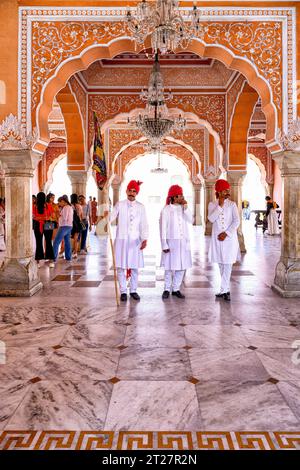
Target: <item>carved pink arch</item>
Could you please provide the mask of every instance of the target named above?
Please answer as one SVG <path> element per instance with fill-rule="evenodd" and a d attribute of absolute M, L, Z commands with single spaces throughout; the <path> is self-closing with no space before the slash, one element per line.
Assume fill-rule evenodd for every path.
<path fill-rule="evenodd" d="M 39 139 L 35 147 L 35 150 L 43 153 L 49 140 L 48 131 L 48 115 L 52 108 L 53 100 L 59 90 L 63 88 L 71 76 L 80 71 L 86 69 L 95 61 L 104 58 L 111 58 L 118 54 L 126 52 L 136 52 L 133 42 L 127 38 L 120 38 L 105 45 L 101 45 L 91 46 L 85 49 L 79 56 L 70 58 L 61 64 L 56 70 L 54 76 L 47 80 L 43 87 L 41 99 L 36 112 L 36 119 L 39 135 Z M 196 39 L 191 41 L 189 51 L 196 53 L 200 56 L 214 58 L 220 61 L 230 69 L 236 70 L 243 74 L 247 79 L 249 83 L 258 93 L 261 99 L 262 105 L 262 109 L 265 114 L 267 121 L 267 131 L 266 140 L 271 151 L 279 150 L 280 146 L 276 139 L 277 128 L 278 124 L 277 119 L 277 111 L 272 99 L 272 93 L 269 83 L 263 78 L 259 74 L 255 66 L 246 58 L 242 58 L 235 56 L 227 47 L 220 45 L 207 45 L 201 41 Z M 178 48 L 178 52 L 184 52 L 184 51 Z"/>

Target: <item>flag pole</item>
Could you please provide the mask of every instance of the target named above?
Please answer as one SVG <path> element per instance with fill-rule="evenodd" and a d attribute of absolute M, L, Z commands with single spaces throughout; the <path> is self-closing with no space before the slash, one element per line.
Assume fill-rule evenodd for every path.
<path fill-rule="evenodd" d="M 107 220 L 107 225 L 108 233 L 110 244 L 112 256 L 113 265 L 114 277 L 114 284 L 115 288 L 116 302 L 118 307 L 120 306 L 119 293 L 117 277 L 117 273 L 115 255 L 114 246 L 112 238 L 110 221 L 109 219 L 109 215 L 108 213 Z M 106 200 L 107 208 L 109 208 L 109 195 L 108 186 L 106 186 L 106 191 L 107 195 L 106 196 Z"/>

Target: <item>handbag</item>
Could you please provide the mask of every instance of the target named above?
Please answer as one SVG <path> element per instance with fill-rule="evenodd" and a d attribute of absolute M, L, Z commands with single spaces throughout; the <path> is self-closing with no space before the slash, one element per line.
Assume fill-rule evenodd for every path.
<path fill-rule="evenodd" d="M 46 221 L 44 224 L 44 229 L 45 231 L 50 230 L 54 230 L 55 226 L 55 223 L 52 221 Z"/>

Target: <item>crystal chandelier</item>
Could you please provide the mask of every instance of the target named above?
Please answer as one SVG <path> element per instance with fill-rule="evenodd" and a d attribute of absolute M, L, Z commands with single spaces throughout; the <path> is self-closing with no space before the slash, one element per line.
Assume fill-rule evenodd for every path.
<path fill-rule="evenodd" d="M 155 55 L 155 60 L 149 81 L 148 89 L 142 90 L 140 98 L 147 103 L 146 108 L 144 113 L 139 115 L 135 120 L 128 119 L 128 122 L 135 125 L 149 140 L 149 144 L 151 148 L 156 148 L 160 146 L 162 139 L 175 129 L 178 130 L 183 130 L 186 125 L 186 120 L 180 116 L 173 118 L 169 116 L 168 109 L 165 102 L 172 99 L 172 95 L 170 92 L 164 93 L 163 80 L 158 59 L 158 54 Z"/>
<path fill-rule="evenodd" d="M 152 169 L 151 168 L 151 173 L 158 174 L 168 173 L 168 169 L 161 166 L 162 162 L 162 157 L 161 152 L 162 152 L 164 147 L 161 145 L 159 145 L 154 151 L 155 154 L 157 154 L 157 167 Z"/>
<path fill-rule="evenodd" d="M 179 0 L 157 0 L 154 2 L 143 0 L 136 6 L 135 15 L 128 7 L 127 14 L 127 24 L 130 32 L 138 44 L 143 45 L 147 36 L 151 34 L 151 43 L 154 53 L 160 52 L 165 55 L 168 52 L 175 51 L 177 47 L 187 48 L 192 38 L 196 36 L 200 29 L 200 13 L 195 4 L 189 16 L 189 21 L 185 23 L 183 18 L 179 10 Z"/>

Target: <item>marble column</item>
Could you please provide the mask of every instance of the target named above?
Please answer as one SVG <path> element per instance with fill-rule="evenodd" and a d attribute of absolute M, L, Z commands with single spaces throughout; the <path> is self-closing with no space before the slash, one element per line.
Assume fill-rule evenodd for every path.
<path fill-rule="evenodd" d="M 246 253 L 246 250 L 242 228 L 242 185 L 244 178 L 246 175 L 246 171 L 227 171 L 227 179 L 231 186 L 231 198 L 237 205 L 239 213 L 240 219 L 240 225 L 238 229 L 238 237 L 239 241 L 240 249 L 242 253 Z"/>
<path fill-rule="evenodd" d="M 5 196 L 5 183 L 4 170 L 1 170 L 1 167 L 0 169 L 0 198 L 4 198 Z"/>
<path fill-rule="evenodd" d="M 267 182 L 269 191 L 267 195 L 266 193 L 267 197 L 268 195 L 273 199 L 274 186 L 274 182 L 270 183 L 272 182 Z"/>
<path fill-rule="evenodd" d="M 215 185 L 216 181 L 215 179 L 211 179 L 209 180 L 205 180 L 204 187 L 204 218 L 205 228 L 204 235 L 209 236 L 211 236 L 212 230 L 212 225 L 210 221 L 209 223 L 208 216 L 208 208 L 209 202 L 212 202 L 216 200 L 215 195 Z"/>
<path fill-rule="evenodd" d="M 70 170 L 67 173 L 71 181 L 72 187 L 72 192 L 78 195 L 84 195 L 86 198 L 87 182 L 87 175 L 88 177 L 87 171 L 82 170 L 78 171 Z"/>
<path fill-rule="evenodd" d="M 194 182 L 193 186 L 194 192 L 194 225 L 202 225 L 201 210 L 201 189 L 202 185 L 200 184 L 195 184 Z"/>
<path fill-rule="evenodd" d="M 29 150 L 14 150 L 4 151 L 0 151 L 0 160 L 5 173 L 6 222 L 6 251 L 4 261 L 0 269 L 0 296 L 31 296 L 43 287 L 39 278 L 37 266 L 33 256 L 32 239 L 32 212 L 31 183 L 33 176 L 35 165 L 35 161 L 40 157 Z"/>
<path fill-rule="evenodd" d="M 276 268 L 274 283 L 271 287 L 283 297 L 300 297 L 300 151 L 296 152 L 292 151 L 283 151 L 273 157 L 280 169 L 282 178 L 282 206 L 283 214 L 281 242 L 281 256 Z"/>

